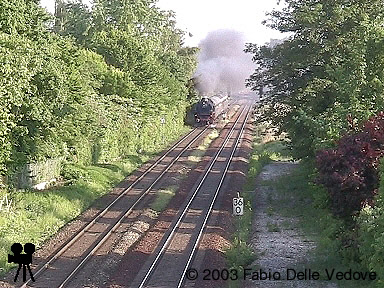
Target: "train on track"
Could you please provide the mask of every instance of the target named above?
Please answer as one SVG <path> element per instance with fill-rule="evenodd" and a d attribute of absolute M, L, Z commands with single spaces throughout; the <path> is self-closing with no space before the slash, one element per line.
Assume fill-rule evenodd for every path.
<path fill-rule="evenodd" d="M 203 96 L 200 101 L 196 103 L 195 108 L 195 114 L 194 112 L 195 122 L 198 123 L 208 125 L 213 124 L 216 119 L 221 115 L 226 115 L 228 109 L 229 103 L 229 98 L 228 94 L 218 94 L 211 96 Z"/>

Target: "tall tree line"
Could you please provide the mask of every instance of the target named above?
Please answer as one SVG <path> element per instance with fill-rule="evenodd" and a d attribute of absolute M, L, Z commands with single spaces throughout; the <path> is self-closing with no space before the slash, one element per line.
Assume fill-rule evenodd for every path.
<path fill-rule="evenodd" d="M 305 162 L 318 169 L 307 169 L 312 189 L 315 206 L 324 208 L 324 218 L 318 222 L 327 223 L 321 236 L 323 244 L 328 242 L 329 254 L 340 255 L 344 263 L 365 271 L 375 271 L 379 279 L 366 284 L 370 287 L 382 287 L 384 275 L 383 249 L 384 245 L 384 176 L 384 113 L 384 10 L 383 1 L 375 0 L 368 1 L 358 0 L 286 0 L 286 8 L 282 11 L 274 11 L 269 14 L 270 18 L 266 23 L 270 26 L 283 32 L 290 32 L 288 39 L 275 46 L 248 44 L 247 51 L 254 54 L 254 60 L 260 67 L 249 77 L 248 84 L 255 89 L 264 88 L 264 116 L 290 135 L 292 149 L 296 158 L 311 160 Z M 314 176 L 327 192 L 313 184 Z M 335 217 L 329 217 L 326 208 L 330 209 Z"/>
<path fill-rule="evenodd" d="M 60 1 L 55 9 L 57 18 L 53 18 L 39 7 L 39 0 L 18 0 L 12 1 L 0 0 L 0 80 L 0 174 L 11 175 L 24 163 L 64 156 L 68 161 L 84 163 L 106 162 L 125 157 L 138 151 L 150 152 L 160 145 L 163 138 L 170 136 L 182 128 L 188 93 L 187 86 L 196 64 L 196 49 L 182 47 L 184 32 L 176 28 L 173 12 L 161 11 L 153 0 L 96 0 L 91 10 L 79 1 Z M 161 127 L 159 118 L 165 118 L 167 127 Z"/>
<path fill-rule="evenodd" d="M 249 78 L 248 84 L 256 90 L 265 87 L 266 117 L 270 119 L 283 130 L 288 131 L 291 137 L 293 150 L 297 158 L 313 158 L 317 149 L 334 146 L 334 141 L 351 129 L 358 129 L 361 122 L 384 108 L 383 88 L 384 74 L 384 51 L 383 47 L 384 35 L 383 23 L 384 19 L 384 7 L 379 0 L 368 1 L 356 0 L 349 1 L 339 0 L 286 0 L 286 8 L 281 11 L 272 11 L 266 24 L 282 32 L 289 32 L 287 41 L 275 46 L 248 44 L 247 51 L 254 54 L 254 60 L 260 68 Z"/>

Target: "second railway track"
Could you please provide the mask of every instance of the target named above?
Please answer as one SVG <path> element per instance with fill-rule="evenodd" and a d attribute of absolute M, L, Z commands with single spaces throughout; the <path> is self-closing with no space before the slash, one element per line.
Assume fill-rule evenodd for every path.
<path fill-rule="evenodd" d="M 35 269 L 34 274 L 36 282 L 32 282 L 30 279 L 21 286 L 21 288 L 32 287 L 64 287 L 87 261 L 92 256 L 117 228 L 121 223 L 123 219 L 127 217 L 160 180 L 172 166 L 197 140 L 202 138 L 208 128 L 207 127 L 193 130 L 175 144 L 146 170 L 132 183 L 124 189 L 106 208 L 101 211 L 84 227 L 70 240 L 61 247 L 47 260 Z"/>
<path fill-rule="evenodd" d="M 192 190 L 188 199 L 187 199 L 160 242 L 157 249 L 143 266 L 132 283 L 130 287 L 140 288 L 147 287 L 182 287 L 185 281 L 184 276 L 186 271 L 192 262 L 208 219 L 220 191 L 228 170 L 241 138 L 248 118 L 250 108 L 243 107 L 241 112 L 228 134 L 199 181 Z"/>
<path fill-rule="evenodd" d="M 35 282 L 28 281 L 21 286 L 22 288 L 31 287 L 67 287 L 70 282 L 72 286 L 72 280 L 83 267 L 108 240 L 122 223 L 135 220 L 134 210 L 139 209 L 147 195 L 178 160 L 192 145 L 207 134 L 208 127 L 205 128 L 195 129 L 180 140 L 140 175 L 130 184 L 123 188 L 120 194 L 116 195 L 113 201 L 78 231 L 75 236 L 60 247 L 46 260 L 39 264 L 34 270 Z M 244 111 L 243 109 L 238 118 L 225 142 L 228 142 L 236 125 Z"/>

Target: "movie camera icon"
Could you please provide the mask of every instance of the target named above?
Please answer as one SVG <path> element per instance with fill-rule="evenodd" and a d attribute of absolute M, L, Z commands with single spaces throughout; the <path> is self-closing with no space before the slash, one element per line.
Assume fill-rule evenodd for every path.
<path fill-rule="evenodd" d="M 8 254 L 8 263 L 14 263 L 19 265 L 17 272 L 14 279 L 14 282 L 16 282 L 22 265 L 23 267 L 23 282 L 26 282 L 26 268 L 27 266 L 32 281 L 35 281 L 29 265 L 30 264 L 32 263 L 32 255 L 35 251 L 35 245 L 31 243 L 26 243 L 24 246 L 24 252 L 27 254 L 20 254 L 23 250 L 23 246 L 19 243 L 14 243 L 11 247 L 11 251 L 15 254 L 13 255 Z"/>

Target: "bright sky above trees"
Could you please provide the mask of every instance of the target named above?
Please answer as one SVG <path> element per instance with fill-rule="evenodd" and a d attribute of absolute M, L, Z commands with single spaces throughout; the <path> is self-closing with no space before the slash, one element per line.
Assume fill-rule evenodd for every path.
<path fill-rule="evenodd" d="M 246 0 L 227 1 L 217 0 L 159 0 L 157 5 L 164 10 L 172 10 L 176 12 L 176 16 L 178 27 L 192 34 L 192 37 L 186 37 L 185 41 L 187 45 L 196 46 L 201 40 L 205 38 L 208 32 L 219 29 L 232 29 L 244 33 L 246 40 L 253 43 L 263 44 L 273 38 L 284 38 L 279 32 L 268 28 L 261 24 L 262 20 L 266 19 L 265 13 L 275 8 L 281 9 L 282 4 L 277 5 L 277 0 L 264 1 Z M 55 0 L 41 0 L 41 5 L 53 13 Z M 90 3 L 90 0 L 83 0 L 84 3 Z"/>

